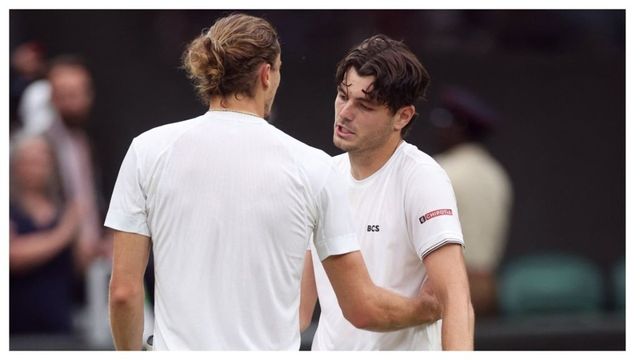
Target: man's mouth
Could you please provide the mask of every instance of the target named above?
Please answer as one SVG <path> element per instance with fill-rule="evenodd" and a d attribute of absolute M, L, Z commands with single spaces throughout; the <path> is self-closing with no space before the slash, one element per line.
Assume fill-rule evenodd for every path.
<path fill-rule="evenodd" d="M 347 128 L 342 125 L 338 124 L 337 123 L 335 127 L 337 135 L 341 137 L 346 137 L 350 136 L 355 135 L 355 132 Z"/>

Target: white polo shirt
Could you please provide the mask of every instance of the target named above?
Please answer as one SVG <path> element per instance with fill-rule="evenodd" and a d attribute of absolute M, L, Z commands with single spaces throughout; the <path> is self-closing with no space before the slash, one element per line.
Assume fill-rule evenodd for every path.
<path fill-rule="evenodd" d="M 134 139 L 123 161 L 104 225 L 117 230 L 151 236 L 155 265 L 155 308 L 154 349 L 235 350 L 254 349 L 298 350 L 300 345 L 299 322 L 300 284 L 305 252 L 312 232 L 320 258 L 358 250 L 348 205 L 345 180 L 336 173 L 329 156 L 292 138 L 258 117 L 232 112 L 211 111 L 197 118 L 152 129 Z"/>
<path fill-rule="evenodd" d="M 382 168 L 367 178 L 359 181 L 352 177 L 349 159 L 346 153 L 333 158 L 338 170 L 349 183 L 349 197 L 362 254 L 374 284 L 409 297 L 416 296 L 427 275 L 422 259 L 437 248 L 448 243 L 463 243 L 455 197 L 448 176 L 432 158 L 406 142 L 402 142 Z M 312 350 L 441 350 L 441 320 L 429 326 L 424 325 L 391 332 L 372 332 L 355 328 L 342 315 L 335 294 L 320 262 L 317 251 L 312 249 L 317 288 L 322 312 L 312 346 Z"/>

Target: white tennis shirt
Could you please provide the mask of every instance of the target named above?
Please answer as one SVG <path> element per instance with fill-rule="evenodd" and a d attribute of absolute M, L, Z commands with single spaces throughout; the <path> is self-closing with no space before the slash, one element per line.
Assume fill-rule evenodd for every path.
<path fill-rule="evenodd" d="M 409 297 L 417 295 L 427 275 L 422 259 L 437 248 L 448 243 L 463 243 L 455 197 L 451 184 L 445 172 L 432 158 L 415 147 L 403 141 L 383 167 L 369 177 L 359 181 L 352 177 L 349 159 L 347 153 L 336 156 L 334 160 L 339 172 L 349 182 L 349 198 L 362 253 L 370 275 L 375 284 Z M 342 315 L 336 297 L 318 256 L 318 252 L 312 248 L 316 281 L 321 309 L 319 324 L 312 345 L 312 350 L 441 350 L 441 320 L 429 326 L 424 325 L 391 332 L 372 332 L 355 328 Z"/>
<path fill-rule="evenodd" d="M 155 265 L 155 300 L 154 349 L 217 349 L 298 350 L 300 345 L 299 320 L 300 284 L 304 258 L 312 234 L 320 258 L 350 252 L 358 249 L 348 204 L 344 178 L 337 175 L 329 156 L 292 138 L 260 118 L 235 112 L 211 111 L 197 118 L 152 129 L 134 139 L 123 161 L 114 189 L 105 225 L 113 229 L 149 236 L 152 240 Z"/>

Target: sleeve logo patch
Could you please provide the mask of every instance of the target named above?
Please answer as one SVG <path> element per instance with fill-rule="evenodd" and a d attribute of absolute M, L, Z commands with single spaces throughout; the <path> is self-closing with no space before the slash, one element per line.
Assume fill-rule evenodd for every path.
<path fill-rule="evenodd" d="M 453 213 L 451 209 L 439 209 L 427 213 L 420 217 L 419 220 L 421 224 L 432 218 L 439 216 L 446 215 L 453 215 Z"/>

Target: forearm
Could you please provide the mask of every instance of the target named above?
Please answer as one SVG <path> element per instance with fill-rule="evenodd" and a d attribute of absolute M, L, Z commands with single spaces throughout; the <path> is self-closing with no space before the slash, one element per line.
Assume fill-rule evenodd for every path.
<path fill-rule="evenodd" d="M 469 285 L 461 246 L 457 244 L 447 244 L 436 250 L 423 259 L 425 270 L 432 282 L 433 290 L 442 307 L 443 314 L 442 335 L 443 350 L 473 350 L 474 322 L 474 315 L 469 293 Z"/>
<path fill-rule="evenodd" d="M 473 308 L 470 301 L 463 298 L 446 302 L 443 306 L 442 339 L 442 344 L 443 350 L 473 350 L 474 344 L 474 323 L 475 321 Z"/>
<path fill-rule="evenodd" d="M 372 301 L 367 309 L 370 320 L 362 328 L 367 330 L 380 332 L 393 331 L 409 327 L 435 322 L 440 317 L 440 310 L 436 302 L 429 302 L 422 298 L 410 298 L 399 295 L 389 290 L 375 286 L 375 294 L 371 297 Z"/>
<path fill-rule="evenodd" d="M 301 304 L 299 316 L 299 320 L 300 332 L 303 332 L 310 326 L 313 315 L 315 308 L 316 301 L 315 301 L 309 306 L 302 306 L 302 304 Z"/>
<path fill-rule="evenodd" d="M 116 350 L 142 350 L 142 341 L 144 321 L 143 311 L 144 303 L 144 290 L 139 290 L 127 295 L 120 295 L 115 291 L 110 291 L 110 320 L 113 339 Z"/>
<path fill-rule="evenodd" d="M 322 261 L 331 282 L 344 317 L 355 327 L 372 331 L 392 331 L 435 321 L 439 318 L 440 312 L 439 305 L 427 296 L 421 296 L 413 298 L 408 298 L 377 286 L 371 281 L 360 252 L 357 251 L 337 256 L 332 256 Z"/>
<path fill-rule="evenodd" d="M 114 231 L 113 261 L 109 295 L 111 328 L 115 347 L 119 350 L 141 350 L 144 320 L 143 313 L 144 290 L 143 279 L 149 256 L 151 241 L 149 237 L 138 234 Z"/>

